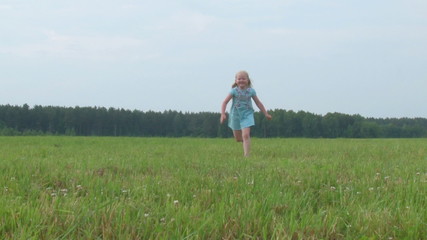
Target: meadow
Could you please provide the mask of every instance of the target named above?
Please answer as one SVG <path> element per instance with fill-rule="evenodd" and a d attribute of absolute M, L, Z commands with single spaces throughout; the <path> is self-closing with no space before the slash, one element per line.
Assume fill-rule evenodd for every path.
<path fill-rule="evenodd" d="M 293 239 L 427 239 L 427 139 L 252 139 L 252 156 L 247 158 L 242 157 L 242 146 L 230 139 L 174 138 L 50 137 L 0 137 L 0 233 L 1 239 Z"/>

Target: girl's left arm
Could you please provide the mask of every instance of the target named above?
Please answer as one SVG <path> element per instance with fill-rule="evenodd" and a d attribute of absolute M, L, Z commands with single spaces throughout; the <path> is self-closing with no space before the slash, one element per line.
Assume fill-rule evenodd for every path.
<path fill-rule="evenodd" d="M 269 121 L 270 119 L 271 121 L 272 117 L 267 111 L 262 103 L 257 96 L 254 96 L 252 97 L 254 101 L 257 106 Z"/>

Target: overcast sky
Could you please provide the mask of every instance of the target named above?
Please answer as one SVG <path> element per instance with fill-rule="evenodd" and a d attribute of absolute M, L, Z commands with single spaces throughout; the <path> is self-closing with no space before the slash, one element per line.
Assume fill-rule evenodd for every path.
<path fill-rule="evenodd" d="M 427 0 L 209 0 L 133 0 L 80 0 L 68 1 L 46 0 L 40 1 L 0 0 L 0 104 L 23 105 L 83 106 L 161 111 L 168 110 L 197 112 L 204 111 L 219 112 L 221 103 L 228 93 L 237 71 L 247 69 L 260 99 L 268 109 L 301 110 L 323 115 L 329 112 L 357 114 L 367 117 L 427 117 Z"/>

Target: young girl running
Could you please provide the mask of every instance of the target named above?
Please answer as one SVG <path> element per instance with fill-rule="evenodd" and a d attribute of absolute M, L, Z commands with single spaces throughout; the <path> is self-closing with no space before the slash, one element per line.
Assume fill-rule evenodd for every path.
<path fill-rule="evenodd" d="M 232 89 L 222 104 L 220 122 L 222 123 L 226 120 L 227 116 L 225 112 L 228 102 L 233 99 L 228 121 L 228 125 L 233 131 L 236 141 L 243 142 L 244 157 L 249 156 L 250 150 L 250 127 L 255 125 L 254 118 L 254 111 L 251 99 L 253 99 L 255 103 L 268 120 L 271 120 L 271 116 L 266 110 L 264 106 L 256 95 L 255 91 L 252 87 L 251 81 L 247 72 L 245 71 L 239 71 L 235 77 L 235 82 L 232 86 Z"/>

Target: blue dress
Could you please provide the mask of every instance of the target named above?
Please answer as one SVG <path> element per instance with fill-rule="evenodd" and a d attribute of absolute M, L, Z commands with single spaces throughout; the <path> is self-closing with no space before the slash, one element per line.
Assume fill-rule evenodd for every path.
<path fill-rule="evenodd" d="M 253 88 L 248 88 L 244 90 L 236 87 L 229 92 L 232 96 L 232 105 L 230 110 L 230 114 L 228 122 L 228 126 L 233 130 L 239 130 L 250 127 L 255 125 L 254 116 L 254 110 L 252 106 L 252 97 L 257 95 Z"/>

